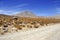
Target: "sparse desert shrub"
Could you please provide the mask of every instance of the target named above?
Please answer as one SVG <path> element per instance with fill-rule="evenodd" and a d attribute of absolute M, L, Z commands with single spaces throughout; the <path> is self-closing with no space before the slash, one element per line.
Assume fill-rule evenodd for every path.
<path fill-rule="evenodd" d="M 18 24 L 14 24 L 14 27 L 20 30 L 23 28 Z"/>
<path fill-rule="evenodd" d="M 28 28 L 32 28 L 32 26 L 31 25 L 27 25 Z"/>
<path fill-rule="evenodd" d="M 38 28 L 39 26 L 38 25 L 34 25 L 34 28 Z"/>
<path fill-rule="evenodd" d="M 56 24 L 54 23 L 60 23 L 60 19 L 49 18 L 45 18 L 41 17 L 40 18 L 36 18 L 24 17 L 18 17 L 14 18 L 10 16 L 0 16 L 0 26 L 4 25 L 6 23 L 4 22 L 5 20 L 7 24 L 10 23 L 13 25 L 15 25 L 13 26 L 19 29 L 23 29 L 21 28 L 25 27 L 25 26 L 26 24 L 28 28 L 32 28 L 32 25 L 35 25 L 34 27 L 37 28 L 40 26 L 36 26 L 38 22 L 41 26 L 44 26 L 44 24 L 47 25 L 52 23 Z M 14 19 L 14 23 L 12 23 L 13 21 Z M 27 24 L 31 24 L 31 25 L 27 25 Z M 25 25 L 23 25 L 24 23 Z M 20 24 L 22 25 L 19 25 Z"/>

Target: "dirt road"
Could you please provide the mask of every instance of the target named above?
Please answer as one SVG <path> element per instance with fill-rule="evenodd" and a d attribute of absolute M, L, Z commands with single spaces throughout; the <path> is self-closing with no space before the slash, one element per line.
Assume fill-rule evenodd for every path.
<path fill-rule="evenodd" d="M 51 25 L 46 27 L 45 25 L 44 27 L 35 29 L 25 30 L 17 32 L 4 35 L 0 36 L 0 40 L 60 40 L 60 24 L 54 24 L 56 25 Z"/>

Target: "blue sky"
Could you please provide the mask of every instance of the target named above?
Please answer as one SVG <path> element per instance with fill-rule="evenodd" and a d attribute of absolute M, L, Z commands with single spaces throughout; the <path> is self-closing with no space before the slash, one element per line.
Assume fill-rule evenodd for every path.
<path fill-rule="evenodd" d="M 28 10 L 33 12 L 34 13 L 39 16 L 49 16 L 57 14 L 60 14 L 60 0 L 0 0 L 0 14 L 8 14 L 9 15 L 18 13 L 24 10 Z"/>

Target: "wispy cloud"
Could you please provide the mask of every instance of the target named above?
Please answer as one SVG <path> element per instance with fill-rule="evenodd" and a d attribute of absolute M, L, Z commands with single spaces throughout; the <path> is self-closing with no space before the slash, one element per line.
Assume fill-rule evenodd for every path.
<path fill-rule="evenodd" d="M 29 4 L 21 4 L 14 7 L 23 7 Z"/>
<path fill-rule="evenodd" d="M 12 13 L 12 11 L 2 10 L 0 10 L 0 14 L 8 14 Z"/>
<path fill-rule="evenodd" d="M 16 12 L 14 11 L 18 11 L 22 9 L 24 9 L 22 8 L 28 5 L 29 4 L 20 4 L 12 7 L 13 10 L 10 10 Z"/>
<path fill-rule="evenodd" d="M 60 14 L 60 8 L 56 8 L 58 14 Z"/>
<path fill-rule="evenodd" d="M 3 12 L 5 10 L 0 10 L 0 12 Z"/>
<path fill-rule="evenodd" d="M 10 15 L 15 14 L 21 12 L 19 11 L 12 11 L 4 10 L 0 10 L 0 14 L 5 14 Z"/>
<path fill-rule="evenodd" d="M 24 8 L 22 7 L 29 5 L 27 4 L 22 4 L 18 5 L 10 7 L 10 10 L 6 9 L 0 9 L 0 14 L 12 14 L 19 13 L 20 10 Z"/>

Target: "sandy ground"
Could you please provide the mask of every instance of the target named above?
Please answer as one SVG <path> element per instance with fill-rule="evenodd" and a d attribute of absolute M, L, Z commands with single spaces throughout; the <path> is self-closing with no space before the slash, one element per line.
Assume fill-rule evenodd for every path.
<path fill-rule="evenodd" d="M 44 27 L 35 29 L 36 28 L 32 29 L 22 30 L 18 32 L 10 33 L 8 33 L 4 35 L 0 35 L 0 40 L 60 40 L 60 24 L 54 24 L 56 25 L 51 25 L 46 27 L 45 25 Z"/>

